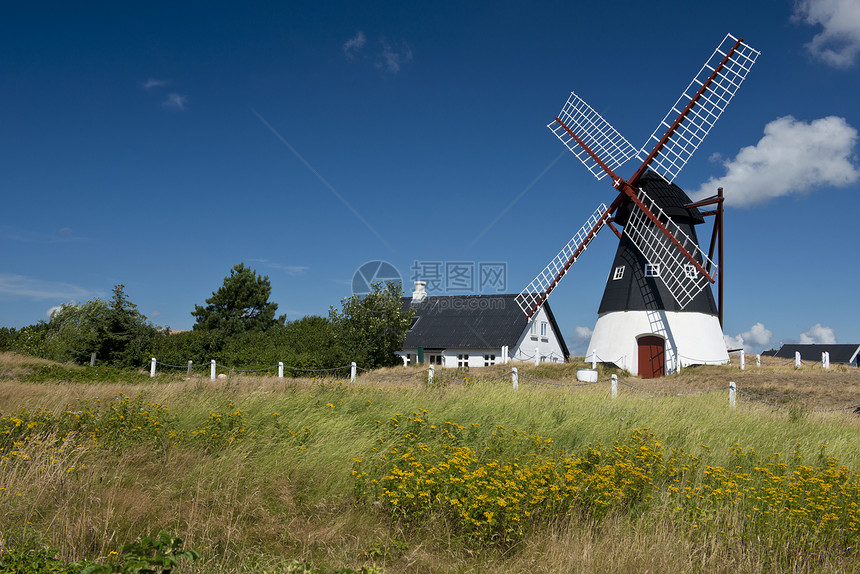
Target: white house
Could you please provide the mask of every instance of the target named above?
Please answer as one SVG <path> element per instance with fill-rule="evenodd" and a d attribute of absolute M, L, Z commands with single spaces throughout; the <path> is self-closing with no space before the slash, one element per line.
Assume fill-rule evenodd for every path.
<path fill-rule="evenodd" d="M 404 360 L 404 364 L 416 364 L 419 354 L 423 354 L 424 362 L 447 367 L 478 367 L 513 361 L 534 362 L 536 354 L 540 362 L 567 362 L 569 352 L 548 303 L 544 304 L 529 322 L 514 299 L 515 294 L 484 295 L 426 296 L 423 282 L 417 281 L 413 297 L 403 299 L 404 308 L 411 307 L 415 312 L 415 317 L 406 335 L 402 352 L 398 353 Z"/>

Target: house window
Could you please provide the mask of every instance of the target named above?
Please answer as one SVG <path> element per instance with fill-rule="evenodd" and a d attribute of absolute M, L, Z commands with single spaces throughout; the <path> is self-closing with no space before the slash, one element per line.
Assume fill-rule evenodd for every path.
<path fill-rule="evenodd" d="M 438 365 L 442 365 L 442 356 L 438 354 L 431 354 L 427 356 L 427 359 L 429 364 Z"/>
<path fill-rule="evenodd" d="M 645 277 L 660 277 L 660 264 L 645 264 Z"/>
<path fill-rule="evenodd" d="M 484 357 L 484 366 L 489 366 L 494 365 L 496 361 L 496 357 L 495 354 L 485 354 Z"/>
<path fill-rule="evenodd" d="M 625 268 L 625 266 L 620 266 L 615 268 L 613 276 L 613 280 L 618 280 L 622 279 L 624 274 Z"/>
<path fill-rule="evenodd" d="M 696 267 L 692 264 L 688 263 L 689 264 L 685 264 L 685 274 L 687 278 L 694 279 L 697 277 L 697 271 Z"/>
<path fill-rule="evenodd" d="M 541 322 L 540 331 L 540 335 L 543 339 L 547 337 L 547 322 Z"/>
<path fill-rule="evenodd" d="M 464 367 L 468 366 L 469 362 L 469 355 L 467 354 L 458 354 L 458 367 Z"/>

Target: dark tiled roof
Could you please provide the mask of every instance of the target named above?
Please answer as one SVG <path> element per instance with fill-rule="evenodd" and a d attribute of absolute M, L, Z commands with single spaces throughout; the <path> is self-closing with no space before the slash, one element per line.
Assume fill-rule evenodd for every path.
<path fill-rule="evenodd" d="M 823 352 L 830 352 L 830 363 L 850 363 L 852 358 L 856 360 L 856 356 L 860 347 L 858 344 L 784 344 L 777 352 L 775 356 L 781 358 L 794 358 L 796 352 L 800 352 L 802 360 L 807 361 L 819 362 Z"/>
<path fill-rule="evenodd" d="M 403 308 L 407 309 L 411 305 L 415 311 L 417 319 L 406 335 L 404 348 L 411 349 L 421 346 L 425 349 L 472 348 L 499 348 L 503 346 L 515 347 L 528 324 L 525 315 L 516 303 L 514 294 L 427 297 L 414 305 L 411 298 L 403 297 Z M 566 357 L 569 353 L 548 303 L 544 303 L 547 315 Z"/>

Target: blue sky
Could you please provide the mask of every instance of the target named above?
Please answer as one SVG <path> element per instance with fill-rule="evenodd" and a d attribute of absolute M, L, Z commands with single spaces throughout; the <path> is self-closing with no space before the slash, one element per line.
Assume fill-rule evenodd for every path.
<path fill-rule="evenodd" d="M 730 0 L 719 5 L 684 2 L 496 2 L 484 5 L 457 2 L 87 3 L 4 2 L 0 8 L 0 187 L 4 203 L 0 223 L 0 326 L 21 327 L 44 319 L 57 304 L 109 297 L 113 285 L 123 283 L 131 300 L 157 325 L 186 330 L 194 324 L 190 312 L 218 288 L 234 263 L 244 262 L 272 280 L 272 299 L 290 319 L 321 314 L 350 294 L 353 276 L 362 263 L 383 259 L 398 269 L 410 291 L 414 264 L 505 263 L 508 293 L 523 289 L 598 206 L 615 198 L 608 182 L 595 180 L 546 127 L 574 89 L 634 145 L 640 146 L 727 32 L 741 37 L 763 54 L 722 118 L 675 182 L 691 193 L 726 188 L 725 334 L 752 351 L 789 342 L 860 342 L 855 299 L 857 280 L 855 215 L 860 209 L 857 130 L 860 125 L 860 3 L 856 0 Z M 581 352 L 595 316 L 618 239 L 605 230 L 549 299 L 567 340 Z"/>

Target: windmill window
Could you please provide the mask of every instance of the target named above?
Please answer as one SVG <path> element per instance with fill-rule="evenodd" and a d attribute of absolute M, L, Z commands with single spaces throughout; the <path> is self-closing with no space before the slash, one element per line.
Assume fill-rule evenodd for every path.
<path fill-rule="evenodd" d="M 694 279 L 697 277 L 697 272 L 696 268 L 693 264 L 687 263 L 689 264 L 685 264 L 685 274 L 687 278 Z"/>
<path fill-rule="evenodd" d="M 645 277 L 660 277 L 660 264 L 645 264 Z"/>
<path fill-rule="evenodd" d="M 540 336 L 544 338 L 548 337 L 547 336 L 547 322 L 541 322 L 540 332 Z"/>
<path fill-rule="evenodd" d="M 625 270 L 625 266 L 620 266 L 615 268 L 613 276 L 613 280 L 619 280 L 623 278 Z"/>
<path fill-rule="evenodd" d="M 536 340 L 537 338 L 537 325 L 536 321 L 532 321 L 530 325 L 530 336 L 531 338 Z"/>

